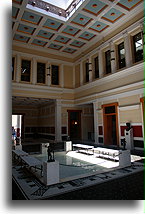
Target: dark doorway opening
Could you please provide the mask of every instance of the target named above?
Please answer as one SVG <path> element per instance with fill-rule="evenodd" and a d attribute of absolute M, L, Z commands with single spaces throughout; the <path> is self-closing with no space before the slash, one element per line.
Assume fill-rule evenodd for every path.
<path fill-rule="evenodd" d="M 81 140 L 81 110 L 68 110 L 68 135 L 69 135 L 71 140 Z"/>

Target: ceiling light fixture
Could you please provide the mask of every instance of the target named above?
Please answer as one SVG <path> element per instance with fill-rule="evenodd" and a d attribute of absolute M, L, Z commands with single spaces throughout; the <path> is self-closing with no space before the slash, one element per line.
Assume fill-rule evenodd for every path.
<path fill-rule="evenodd" d="M 62 12 L 60 10 L 58 14 L 59 14 L 60 17 L 62 14 Z"/>
<path fill-rule="evenodd" d="M 50 9 L 48 5 L 46 8 L 46 11 L 50 11 L 48 10 Z"/>
<path fill-rule="evenodd" d="M 36 2 L 34 0 L 32 3 L 32 6 L 35 6 L 36 4 Z"/>

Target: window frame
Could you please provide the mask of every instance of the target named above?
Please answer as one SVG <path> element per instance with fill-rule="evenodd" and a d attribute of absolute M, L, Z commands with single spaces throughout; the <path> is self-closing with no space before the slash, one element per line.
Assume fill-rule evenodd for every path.
<path fill-rule="evenodd" d="M 37 80 L 36 80 L 38 85 L 39 84 L 45 85 L 46 83 L 46 63 L 44 62 L 37 61 Z M 38 64 L 44 64 L 45 65 L 44 74 L 44 82 L 38 82 Z"/>
<path fill-rule="evenodd" d="M 97 55 L 93 58 L 94 66 L 94 79 L 98 79 L 100 76 L 99 75 L 99 56 Z M 98 59 L 97 62 L 98 60 L 98 67 L 97 65 L 98 69 L 96 69 L 96 59 Z M 98 75 L 95 74 L 97 73 Z M 97 71 L 98 72 L 96 72 L 96 71 Z"/>
<path fill-rule="evenodd" d="M 118 63 L 117 62 L 118 66 L 118 69 L 122 69 L 126 67 L 126 59 L 125 48 L 124 41 L 123 41 L 118 44 L 117 45 L 117 57 L 118 55 L 117 59 Z M 124 46 L 124 66 L 123 67 L 119 66 L 121 65 L 121 59 L 120 50 L 121 50 L 123 49 L 119 49 L 119 46 L 123 44 Z"/>
<path fill-rule="evenodd" d="M 137 31 L 133 34 L 131 34 L 132 45 L 132 49 L 133 61 L 134 65 L 135 63 L 139 63 L 143 61 L 143 56 L 142 59 L 138 60 L 136 60 L 137 55 L 136 57 L 135 43 L 134 41 L 135 39 L 133 38 L 139 34 L 141 34 L 141 31 Z M 143 39 L 141 35 L 142 45 L 142 52 L 143 50 Z"/>
<path fill-rule="evenodd" d="M 51 85 L 54 86 L 59 86 L 60 84 L 60 66 L 56 64 L 51 64 Z M 53 80 L 54 73 L 53 75 L 54 69 L 53 71 L 53 66 L 57 66 L 58 68 L 57 73 L 58 71 L 57 78 L 57 83 L 54 83 Z"/>
<path fill-rule="evenodd" d="M 111 74 L 112 70 L 111 72 L 111 50 L 109 49 L 108 49 L 104 51 L 104 55 L 105 65 L 105 75 L 107 75 Z M 107 63 L 107 52 L 110 53 L 110 61 L 109 66 L 110 70 L 108 73 L 107 70 L 107 66 L 108 68 Z"/>
<path fill-rule="evenodd" d="M 21 61 L 21 70 L 22 68 L 22 62 L 25 61 L 29 61 L 30 63 L 30 71 L 29 75 L 25 75 L 25 76 L 29 76 L 29 81 L 22 80 L 22 70 L 21 72 L 21 76 L 20 81 L 23 82 L 27 83 L 31 83 L 32 67 L 32 63 L 31 59 L 22 58 Z"/>

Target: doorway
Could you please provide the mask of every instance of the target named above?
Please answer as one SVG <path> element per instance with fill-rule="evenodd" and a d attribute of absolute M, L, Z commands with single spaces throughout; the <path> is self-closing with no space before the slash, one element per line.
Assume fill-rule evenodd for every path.
<path fill-rule="evenodd" d="M 117 146 L 119 145 L 119 141 L 118 126 L 118 113 L 117 109 L 118 103 L 114 103 L 110 104 L 102 105 L 103 109 L 103 113 L 104 127 L 104 145 L 112 145 Z"/>
<path fill-rule="evenodd" d="M 14 130 L 16 139 L 17 139 L 17 144 L 21 144 L 21 140 L 25 139 L 24 138 L 24 115 L 18 114 L 13 114 L 12 117 L 12 129 Z"/>
<path fill-rule="evenodd" d="M 79 110 L 68 110 L 68 135 L 69 135 L 71 140 L 81 140 L 81 112 L 83 111 Z"/>

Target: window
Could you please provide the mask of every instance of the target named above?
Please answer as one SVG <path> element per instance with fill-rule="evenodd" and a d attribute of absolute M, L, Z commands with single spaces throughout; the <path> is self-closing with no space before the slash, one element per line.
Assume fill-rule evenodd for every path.
<path fill-rule="evenodd" d="M 89 82 L 89 63 L 87 63 L 89 62 L 85 63 L 86 70 L 85 81 L 85 82 Z"/>
<path fill-rule="evenodd" d="M 126 66 L 125 57 L 125 53 L 124 42 L 122 42 L 122 43 L 118 45 L 118 61 L 119 69 L 120 69 Z"/>
<path fill-rule="evenodd" d="M 22 60 L 21 67 L 21 81 L 23 81 L 30 82 L 30 78 L 31 66 L 31 61 L 29 60 Z"/>
<path fill-rule="evenodd" d="M 111 72 L 111 54 L 110 50 L 109 50 L 105 52 L 105 60 L 106 70 L 106 74 L 112 73 Z"/>
<path fill-rule="evenodd" d="M 11 66 L 12 72 L 12 80 L 14 80 L 14 71 L 15 63 L 15 59 L 16 58 L 12 57 L 12 68 Z"/>
<path fill-rule="evenodd" d="M 99 78 L 99 61 L 98 56 L 94 58 L 95 72 L 95 78 Z"/>
<path fill-rule="evenodd" d="M 39 63 L 38 61 L 37 66 L 37 83 L 41 83 L 45 84 L 45 73 L 46 67 L 45 63 Z"/>
<path fill-rule="evenodd" d="M 139 33 L 134 36 L 133 37 L 133 41 L 134 55 L 134 61 L 137 62 L 143 60 L 143 44 L 142 39 L 141 32 Z"/>
<path fill-rule="evenodd" d="M 52 85 L 59 85 L 59 66 L 55 65 L 52 65 L 51 68 L 52 69 L 51 76 L 51 81 Z"/>

